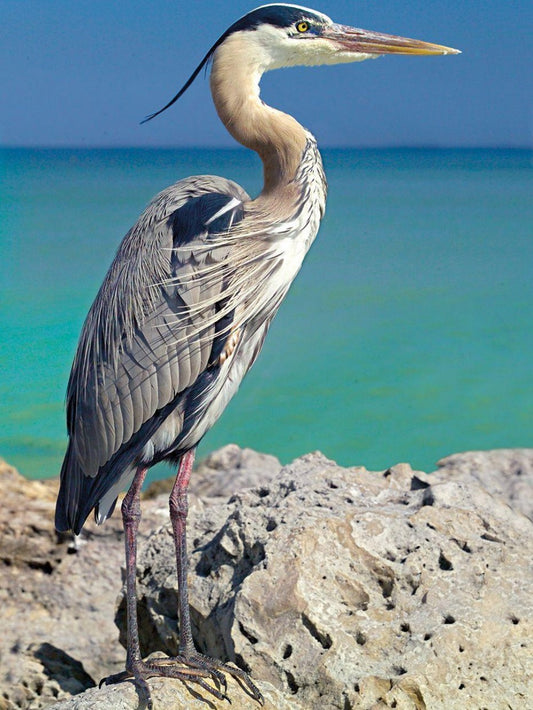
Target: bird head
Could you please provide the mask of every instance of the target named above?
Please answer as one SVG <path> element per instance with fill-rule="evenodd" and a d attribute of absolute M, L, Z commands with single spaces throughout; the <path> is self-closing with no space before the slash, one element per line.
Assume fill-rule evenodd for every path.
<path fill-rule="evenodd" d="M 250 61 L 262 73 L 273 69 L 292 66 L 334 64 L 355 62 L 388 54 L 427 55 L 458 54 L 459 50 L 444 46 L 403 37 L 364 30 L 336 23 L 325 14 L 297 5 L 278 3 L 261 6 L 246 14 L 229 27 L 211 48 L 183 87 L 168 104 L 144 120 L 150 120 L 171 106 L 189 87 L 202 69 L 213 57 L 220 47 L 238 38 Z"/>
<path fill-rule="evenodd" d="M 333 64 L 355 62 L 388 54 L 425 55 L 456 54 L 458 50 L 443 46 L 402 37 L 364 30 L 336 23 L 325 14 L 301 6 L 285 4 L 270 4 L 255 9 L 233 24 L 219 41 L 225 41 L 237 32 L 244 33 L 251 52 L 262 55 L 263 71 L 289 66 Z"/>

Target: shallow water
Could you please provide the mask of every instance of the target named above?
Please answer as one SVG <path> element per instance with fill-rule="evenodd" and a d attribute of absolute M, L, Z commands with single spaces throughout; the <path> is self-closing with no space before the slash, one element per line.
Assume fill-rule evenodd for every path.
<path fill-rule="evenodd" d="M 377 470 L 402 460 L 431 471 L 440 457 L 465 449 L 532 446 L 533 169 L 528 151 L 482 150 L 327 150 L 323 152 L 330 189 L 327 214 L 318 237 L 269 334 L 261 356 L 222 418 L 202 443 L 199 455 L 231 441 L 275 454 L 284 462 L 316 448 L 343 465 L 360 464 Z M 241 150 L 1 150 L 0 241 L 2 251 L 0 425 L 0 454 L 30 478 L 57 475 L 65 448 L 64 393 L 77 338 L 87 310 L 122 237 L 151 197 L 166 185 L 190 174 L 213 173 L 236 179 L 253 195 L 260 189 L 261 168 L 255 157 Z"/>

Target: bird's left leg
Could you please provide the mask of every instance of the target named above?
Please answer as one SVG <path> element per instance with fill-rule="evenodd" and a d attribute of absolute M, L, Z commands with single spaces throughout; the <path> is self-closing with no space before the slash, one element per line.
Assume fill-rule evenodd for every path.
<path fill-rule="evenodd" d="M 169 505 L 175 545 L 178 583 L 179 629 L 179 655 L 175 658 L 154 661 L 163 667 L 172 662 L 185 665 L 190 674 L 188 679 L 196 682 L 206 689 L 205 677 L 209 675 L 217 688 L 208 687 L 216 696 L 219 689 L 226 689 L 225 673 L 234 677 L 250 694 L 256 701 L 263 702 L 262 694 L 244 671 L 215 659 L 200 654 L 196 650 L 192 636 L 187 582 L 188 564 L 186 537 L 186 523 L 188 511 L 188 486 L 194 462 L 195 451 L 194 449 L 182 455 L 175 483 L 170 496 Z"/>

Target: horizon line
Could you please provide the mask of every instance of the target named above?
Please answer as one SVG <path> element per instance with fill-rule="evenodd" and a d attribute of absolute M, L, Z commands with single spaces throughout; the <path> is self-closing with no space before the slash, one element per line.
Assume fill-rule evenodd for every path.
<path fill-rule="evenodd" d="M 0 144 L 0 150 L 104 150 L 108 151 L 115 150 L 207 150 L 255 152 L 241 145 L 230 146 L 226 145 L 171 145 L 167 144 L 155 145 L 132 145 L 124 144 L 116 145 L 94 144 L 87 145 L 73 144 Z M 470 145 L 464 144 L 448 145 L 428 144 L 422 145 L 414 144 L 338 145 L 321 144 L 318 149 L 333 150 L 466 150 L 504 150 L 533 151 L 533 145 L 516 145 L 488 144 Z"/>

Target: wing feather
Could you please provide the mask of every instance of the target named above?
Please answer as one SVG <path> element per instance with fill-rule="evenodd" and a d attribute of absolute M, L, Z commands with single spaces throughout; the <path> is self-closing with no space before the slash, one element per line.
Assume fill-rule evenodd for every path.
<path fill-rule="evenodd" d="M 212 315 L 223 290 L 223 280 L 213 269 L 213 276 L 206 279 L 202 272 L 207 263 L 220 264 L 230 252 L 216 244 L 210 254 L 210 240 L 214 234 L 241 218 L 243 201 L 250 199 L 237 185 L 224 179 L 207 177 L 202 180 L 193 178 L 178 183 L 155 198 L 123 241 L 84 325 L 67 392 L 68 407 L 76 413 L 68 417 L 69 433 L 79 465 L 85 475 L 92 476 L 159 410 L 171 402 L 179 392 L 191 386 L 208 365 L 215 331 Z M 232 208 L 217 216 L 229 203 Z"/>

